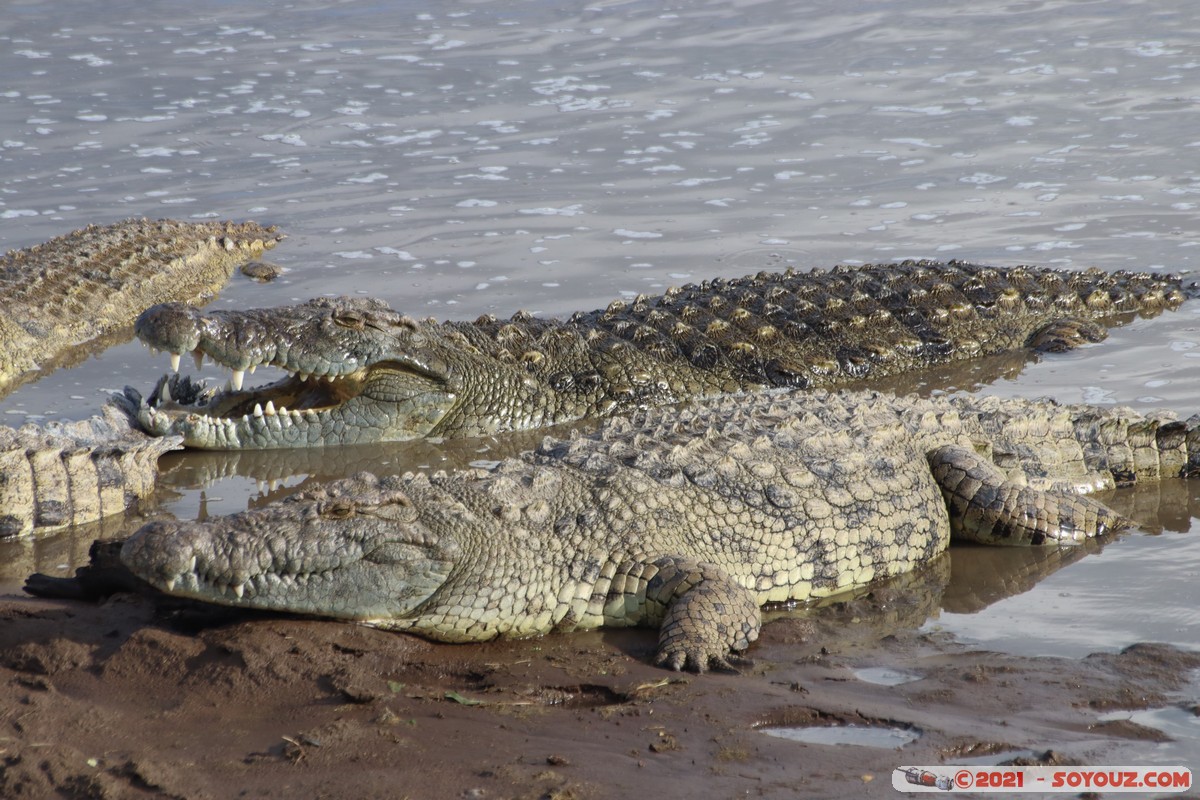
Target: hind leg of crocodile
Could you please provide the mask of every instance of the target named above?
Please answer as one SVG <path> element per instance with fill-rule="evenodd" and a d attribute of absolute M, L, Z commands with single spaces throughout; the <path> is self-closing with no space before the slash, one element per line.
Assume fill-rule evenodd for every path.
<path fill-rule="evenodd" d="M 984 544 L 1009 545 L 1071 544 L 1132 526 L 1131 522 L 1099 502 L 1088 497 L 1056 489 L 1038 489 L 1012 482 L 990 462 L 966 447 L 951 445 L 938 448 L 927 455 L 935 479 L 942 491 L 950 515 L 952 536 Z"/>
<path fill-rule="evenodd" d="M 698 672 L 711 668 L 736 671 L 729 653 L 744 651 L 758 637 L 761 626 L 761 611 L 754 595 L 718 567 L 689 558 L 665 557 L 652 562 L 657 571 L 646 587 L 646 602 L 666 606 L 661 625 L 655 663 L 677 671 L 683 669 Z"/>

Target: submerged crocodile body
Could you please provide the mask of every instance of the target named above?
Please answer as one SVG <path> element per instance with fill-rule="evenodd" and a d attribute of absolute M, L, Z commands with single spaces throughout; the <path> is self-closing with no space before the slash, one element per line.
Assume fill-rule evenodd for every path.
<path fill-rule="evenodd" d="M 124 542 L 120 558 L 131 572 L 166 593 L 220 604 L 342 618 L 458 643 L 607 626 L 659 625 L 658 664 L 704 670 L 747 648 L 759 632 L 762 603 L 821 597 L 919 568 L 942 551 L 951 536 L 995 544 L 1073 543 L 1129 524 L 1084 492 L 1113 485 L 1194 473 L 1200 463 L 1200 420 L 1178 421 L 1168 414 L 1142 416 L 1130 410 L 992 398 L 897 398 L 879 393 L 762 393 L 708 400 L 681 411 L 656 409 L 608 421 L 594 435 L 547 441 L 536 451 L 486 470 L 379 478 L 364 473 L 258 509 L 204 522 L 153 522 Z"/>
<path fill-rule="evenodd" d="M 11 251 L 0 259 L 0 395 L 31 375 L 70 360 L 90 342 L 131 327 L 138 314 L 149 305 L 169 300 L 196 301 L 210 297 L 228 280 L 233 270 L 273 247 L 283 236 L 254 223 L 153 221 L 132 219 L 106 226 L 91 226 L 28 249 Z M 180 446 L 180 437 L 153 438 L 131 427 L 128 406 L 115 405 L 89 420 L 41 429 L 29 424 L 18 430 L 0 427 L 0 537 L 92 521 L 121 511 L 154 489 L 159 455 Z"/>
<path fill-rule="evenodd" d="M 1173 275 L 1031 268 L 997 269 L 958 263 L 910 262 L 808 273 L 765 273 L 734 280 L 714 280 L 559 320 L 535 318 L 521 311 L 505 322 L 488 315 L 473 323 L 416 321 L 375 300 L 336 298 L 283 308 L 207 312 L 171 304 L 150 309 L 137 320 L 136 334 L 154 349 L 212 359 L 234 370 L 229 392 L 206 392 L 186 381 L 160 385 L 139 417 L 148 433 L 183 435 L 186 446 L 211 449 L 299 447 L 436 437 L 487 435 L 741 391 L 773 387 L 824 388 L 1019 348 L 1062 349 L 1105 337 L 1105 325 L 1179 306 L 1187 292 Z M 280 367 L 293 375 L 269 386 L 242 391 L 245 372 L 263 364 Z"/>

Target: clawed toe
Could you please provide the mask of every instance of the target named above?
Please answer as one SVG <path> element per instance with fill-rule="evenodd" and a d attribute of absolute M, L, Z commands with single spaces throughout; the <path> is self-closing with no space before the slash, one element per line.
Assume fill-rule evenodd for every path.
<path fill-rule="evenodd" d="M 743 670 L 754 665 L 754 661 L 737 654 L 704 653 L 699 651 L 691 652 L 684 650 L 659 651 L 654 660 L 654 664 L 677 672 L 686 671 L 700 674 L 710 670 L 727 674 L 741 675 Z"/>

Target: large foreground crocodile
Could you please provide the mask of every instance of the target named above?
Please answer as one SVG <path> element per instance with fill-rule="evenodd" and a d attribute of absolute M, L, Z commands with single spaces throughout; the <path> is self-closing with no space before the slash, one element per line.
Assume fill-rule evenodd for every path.
<path fill-rule="evenodd" d="M 808 394 L 771 392 L 707 400 L 685 410 L 652 410 L 606 422 L 594 435 L 547 441 L 536 451 L 485 470 L 379 478 L 366 474 L 311 490 L 266 507 L 206 522 L 152 522 L 126 541 L 119 556 L 128 569 L 161 591 L 214 603 L 343 618 L 459 643 L 610 625 L 660 625 L 657 662 L 677 670 L 724 666 L 759 635 L 761 603 L 818 598 L 921 567 L 942 551 L 951 536 L 998 545 L 1072 543 L 1129 525 L 1125 519 L 1082 493 L 1111 485 L 1193 474 L 1200 464 L 1200 419 L 1178 422 L 1168 414 L 1140 415 L 1130 410 L 975 397 L 925 399 L 822 391 Z"/>
<path fill-rule="evenodd" d="M 256 258 L 282 238 L 275 230 L 252 223 L 155 221 L 132 219 L 106 226 L 91 226 L 28 249 L 10 251 L 0 259 L 0 396 L 31 376 L 77 357 L 89 342 L 129 329 L 137 315 L 149 305 L 169 300 L 195 302 L 210 297 L 226 282 L 236 267 Z M 90 420 L 40 429 L 30 424 L 18 430 L 0 427 L 0 536 L 87 522 L 118 512 L 155 488 L 158 456 L 181 445 L 179 437 L 151 438 L 130 426 L 128 411 L 113 406 Z"/>

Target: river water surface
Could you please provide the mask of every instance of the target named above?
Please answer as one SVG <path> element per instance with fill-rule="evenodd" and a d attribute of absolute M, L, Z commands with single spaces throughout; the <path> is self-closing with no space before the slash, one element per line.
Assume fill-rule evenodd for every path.
<path fill-rule="evenodd" d="M 1189 3 L 1120 0 L 993 2 L 783 0 L 657 3 L 634 1 L 257 2 L 13 2 L 0 22 L 0 246 L 26 247 L 83 225 L 131 216 L 254 219 L 279 225 L 290 237 L 270 256 L 287 270 L 272 285 L 236 278 L 215 303 L 221 307 L 279 304 L 340 293 L 375 295 L 414 315 L 469 319 L 485 313 L 561 314 L 677 284 L 793 263 L 802 267 L 926 258 L 1141 270 L 1187 270 L 1199 267 L 1200 25 Z M 981 612 L 945 611 L 927 624 L 989 646 L 1024 653 L 1078 655 L 1149 639 L 1200 646 L 1200 543 L 1191 528 L 1195 490 L 1177 487 L 1172 493 L 1142 492 L 1131 500 L 1157 535 L 1133 534 Z M 1200 404 L 1199 304 L 1119 330 L 1108 342 L 989 381 L 982 391 L 1194 412 Z M 125 384 L 147 389 L 166 366 L 129 342 L 0 400 L 0 423 L 85 417 Z M 203 487 L 179 480 L 169 510 L 182 517 L 238 510 L 259 493 L 254 477 L 228 477 Z M 52 540 L 9 545 L 10 592 L 27 567 L 66 569 L 80 549 Z M 913 383 L 925 391 L 975 388 L 986 377 L 968 372 Z M 398 468 L 440 459 L 423 453 Z M 1200 756 L 1200 734 L 1184 755 Z"/>

